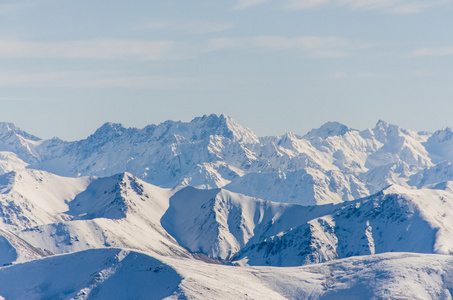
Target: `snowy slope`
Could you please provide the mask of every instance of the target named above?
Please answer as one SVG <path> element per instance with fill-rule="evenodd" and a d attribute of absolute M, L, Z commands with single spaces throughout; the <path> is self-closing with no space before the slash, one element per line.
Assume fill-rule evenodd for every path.
<path fill-rule="evenodd" d="M 105 178 L 90 178 L 86 177 L 74 178 L 61 177 L 47 172 L 28 169 L 0 175 L 0 230 L 4 229 L 4 234 L 0 234 L 0 253 L 6 253 L 0 263 L 8 263 L 30 259 L 54 253 L 65 253 L 93 248 L 116 246 L 144 250 L 169 255 L 191 256 L 186 250 L 179 246 L 160 224 L 160 220 L 168 208 L 170 196 L 175 192 L 148 184 L 128 173 L 124 173 Z"/>
<path fill-rule="evenodd" d="M 61 219 L 53 222 L 28 227 L 17 233 L 21 238 L 38 247 L 54 253 L 66 253 L 93 248 L 114 247 L 132 248 L 167 255 L 191 256 L 175 242 L 175 241 L 163 228 L 160 224 L 160 219 L 167 209 L 169 199 L 173 192 L 167 189 L 163 189 L 146 183 L 128 173 L 122 173 L 110 177 L 93 179 L 87 187 L 68 201 L 59 201 L 62 206 Z"/>
<path fill-rule="evenodd" d="M 4 263 L 27 260 L 19 257 L 22 252 L 19 240 L 23 241 L 25 257 L 38 257 L 52 253 L 59 254 L 95 248 L 115 247 L 128 248 L 164 255 L 190 257 L 190 252 L 202 254 L 212 258 L 237 264 L 284 266 L 296 266 L 352 256 L 392 252 L 411 252 L 449 254 L 453 253 L 453 184 L 448 182 L 416 190 L 394 185 L 371 197 L 335 204 L 304 206 L 266 201 L 221 189 L 203 190 L 188 187 L 177 191 L 160 188 L 144 182 L 129 173 L 124 173 L 104 178 L 65 178 L 42 171 L 28 170 L 3 175 L 3 192 L 0 196 L 2 215 L 1 227 L 9 234 L 0 245 L 0 250 L 7 254 Z"/>
<path fill-rule="evenodd" d="M 24 169 L 29 165 L 26 163 L 18 157 L 16 153 L 5 151 L 0 151 L 0 175 L 3 174 L 8 173 L 15 170 L 20 170 Z"/>
<path fill-rule="evenodd" d="M 198 190 L 192 187 L 187 187 L 176 193 L 170 200 L 170 205 L 161 222 L 165 229 L 183 246 L 192 252 L 205 254 L 215 259 L 228 260 L 238 252 L 254 236 L 258 225 L 271 223 L 273 218 L 279 215 L 286 205 L 271 202 L 245 196 L 218 189 L 212 190 Z"/>
<path fill-rule="evenodd" d="M 243 248 L 234 259 L 241 263 L 254 265 L 295 266 L 303 264 L 323 262 L 334 259 L 360 255 L 365 255 L 389 252 L 405 252 L 453 254 L 453 196 L 450 184 L 443 186 L 436 186 L 436 189 L 411 190 L 398 186 L 393 186 L 374 196 L 333 206 L 328 206 L 307 207 L 305 212 L 298 217 L 300 224 L 286 229 L 275 235 L 271 235 L 260 240 L 250 243 Z M 287 222 L 289 218 L 285 216 L 279 219 Z M 326 212 L 327 207 L 331 209 Z"/>
<path fill-rule="evenodd" d="M 91 250 L 64 256 L 57 256 L 46 259 L 39 260 L 0 269 L 0 295 L 7 299 L 131 299 L 160 299 L 170 296 L 175 293 L 182 278 L 171 268 L 158 260 L 140 253 L 117 249 L 106 249 L 102 250 Z"/>
<path fill-rule="evenodd" d="M 399 253 L 386 253 L 388 254 L 373 255 L 343 259 L 327 263 L 294 268 L 260 268 L 255 274 L 270 287 L 283 295 L 288 299 L 419 299 L 453 299 L 452 256 Z"/>
<path fill-rule="evenodd" d="M 453 260 L 451 256 L 399 253 L 375 255 L 345 259 L 323 264 L 289 268 L 256 267 L 250 268 L 226 266 L 209 264 L 194 260 L 156 257 L 132 251 L 116 249 L 97 249 L 43 259 L 7 267 L 0 268 L 0 295 L 6 299 L 252 299 L 451 299 L 453 287 Z"/>
<path fill-rule="evenodd" d="M 15 232 L 38 225 L 58 222 L 68 219 L 63 213 L 67 208 L 67 203 L 71 200 L 79 193 L 85 190 L 92 179 L 86 177 L 80 178 L 70 178 L 58 176 L 47 172 L 29 169 L 17 170 L 0 176 L 0 226 L 7 229 Z"/>
<path fill-rule="evenodd" d="M 453 247 L 453 182 L 431 185 L 424 189 L 410 189 L 394 185 L 371 197 L 335 204 L 308 206 L 270 202 L 220 189 L 200 190 L 190 187 L 175 191 L 152 186 L 127 173 L 104 178 L 66 178 L 35 170 L 24 171 L 3 175 L 1 191 L 13 202 L 21 205 L 24 198 L 29 205 L 36 205 L 36 210 L 25 211 L 28 221 L 16 226 L 3 222 L 0 240 L 1 263 L 8 266 L 0 268 L 0 295 L 9 299 L 22 298 L 33 299 L 48 298 L 81 299 L 118 297 L 186 299 L 343 299 L 395 298 L 412 299 L 448 298 L 453 284 L 451 256 L 415 254 L 420 253 L 452 254 Z M 202 255 L 195 255 L 203 260 L 196 260 L 184 248 L 219 260 L 230 261 L 234 266 L 205 263 Z M 74 253 L 66 255 L 40 259 L 54 253 Z M 414 254 L 391 254 L 387 252 L 410 252 Z M 145 251 L 140 254 L 127 248 Z M 92 248 L 111 248 L 107 249 L 85 250 Z M 267 265 L 281 268 L 258 267 Z"/>
<path fill-rule="evenodd" d="M 453 183 L 443 185 L 437 185 L 429 189 L 414 190 L 398 186 L 392 186 L 370 197 L 333 205 L 303 206 L 277 203 L 249 197 L 224 190 L 199 190 L 188 187 L 176 193 L 170 200 L 170 206 L 162 218 L 161 224 L 181 245 L 192 252 L 205 254 L 213 258 L 238 264 L 284 266 L 294 266 L 321 262 L 346 257 L 391 252 L 407 252 L 453 254 Z"/>

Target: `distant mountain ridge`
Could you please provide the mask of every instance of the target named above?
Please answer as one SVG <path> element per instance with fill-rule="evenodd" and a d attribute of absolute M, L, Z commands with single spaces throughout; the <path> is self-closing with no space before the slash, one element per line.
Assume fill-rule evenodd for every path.
<path fill-rule="evenodd" d="M 67 142 L 58 139 L 42 140 L 22 131 L 9 123 L 0 123 L 0 151 L 11 153 L 0 158 L 0 166 L 5 173 L 17 167 L 27 167 L 44 170 L 63 176 L 110 176 L 117 173 L 129 172 L 148 182 L 162 187 L 193 186 L 200 188 L 216 188 L 220 187 L 251 196 L 277 201 L 309 205 L 327 203 L 338 203 L 371 195 L 391 184 L 420 187 L 433 181 L 426 179 L 436 177 L 436 181 L 453 180 L 453 171 L 446 171 L 453 160 L 453 131 L 450 127 L 439 130 L 432 134 L 407 130 L 380 120 L 374 128 L 358 131 L 337 122 L 328 122 L 318 129 L 314 129 L 302 136 L 291 133 L 280 136 L 259 138 L 249 129 L 242 126 L 226 115 L 207 115 L 193 119 L 191 122 L 167 121 L 157 125 L 149 125 L 142 129 L 124 127 L 120 124 L 106 123 L 87 138 L 79 141 Z M 446 170 L 439 175 L 438 169 Z"/>

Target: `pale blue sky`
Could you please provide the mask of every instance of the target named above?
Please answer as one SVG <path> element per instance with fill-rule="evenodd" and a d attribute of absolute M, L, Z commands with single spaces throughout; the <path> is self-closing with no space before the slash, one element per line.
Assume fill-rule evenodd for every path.
<path fill-rule="evenodd" d="M 229 115 L 261 136 L 281 134 L 290 131 L 302 134 L 328 121 L 338 121 L 357 129 L 372 127 L 380 119 L 411 129 L 433 131 L 453 124 L 453 2 L 448 0 L 415 1 L 401 0 L 243 0 L 152 1 L 83 0 L 0 1 L 0 120 L 13 122 L 24 130 L 44 138 L 56 136 L 68 140 L 84 138 L 105 122 L 110 121 L 137 127 L 170 119 L 188 121 L 203 114 L 222 113 Z"/>

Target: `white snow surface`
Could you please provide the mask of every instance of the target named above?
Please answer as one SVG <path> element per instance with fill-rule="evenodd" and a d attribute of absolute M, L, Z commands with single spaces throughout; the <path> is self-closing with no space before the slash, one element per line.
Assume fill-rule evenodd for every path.
<path fill-rule="evenodd" d="M 6 267 L 0 268 L 0 295 L 6 299 L 225 299 L 400 299 L 452 299 L 453 281 L 453 260 L 452 256 L 400 253 L 392 253 L 344 259 L 328 263 L 293 268 L 247 267 L 238 267 L 210 264 L 191 259 L 179 259 L 155 256 L 134 251 L 110 248 L 90 250 L 70 254 L 51 257 Z"/>

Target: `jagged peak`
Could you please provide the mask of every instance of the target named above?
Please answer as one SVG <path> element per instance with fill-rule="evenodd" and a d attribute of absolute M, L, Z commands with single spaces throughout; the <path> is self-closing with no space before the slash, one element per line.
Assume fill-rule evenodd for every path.
<path fill-rule="evenodd" d="M 74 200 L 69 203 L 69 209 L 68 214 L 73 216 L 77 219 L 90 219 L 102 217 L 113 219 L 120 219 L 126 217 L 127 213 L 134 209 L 134 197 L 148 198 L 144 191 L 143 182 L 129 172 L 123 172 L 107 177 L 100 177 L 92 181 L 85 191 L 76 196 Z M 90 201 L 94 195 L 97 201 Z"/>
<path fill-rule="evenodd" d="M 449 127 L 445 127 L 433 133 L 430 139 L 436 139 L 437 142 L 442 143 L 449 140 L 453 139 L 453 128 Z"/>
<path fill-rule="evenodd" d="M 277 144 L 286 148 L 286 147 L 290 147 L 294 145 L 294 142 L 300 139 L 301 139 L 301 137 L 292 132 L 288 132 L 278 137 L 278 141 Z"/>
<path fill-rule="evenodd" d="M 387 122 L 382 120 L 379 120 L 376 124 L 374 131 L 381 131 L 386 132 L 399 131 L 403 129 L 400 126 L 393 124 Z"/>
<path fill-rule="evenodd" d="M 381 119 L 379 119 L 378 122 L 377 122 L 375 127 L 378 128 L 387 128 L 391 125 L 389 123 Z"/>
<path fill-rule="evenodd" d="M 382 142 L 386 142 L 388 141 L 388 137 L 405 136 L 417 136 L 418 134 L 414 131 L 400 127 L 400 126 L 389 123 L 382 120 L 379 120 L 376 125 L 372 130 L 376 139 Z"/>
<path fill-rule="evenodd" d="M 209 115 L 205 115 L 201 117 L 194 118 L 190 123 L 190 124 L 194 125 L 197 132 L 194 134 L 198 133 L 201 138 L 211 135 L 220 135 L 229 138 L 233 140 L 242 142 L 247 143 L 259 143 L 258 137 L 249 129 L 241 125 L 229 116 L 222 114 L 219 115 L 213 114 Z"/>
<path fill-rule="evenodd" d="M 249 129 L 240 125 L 230 117 L 223 114 L 219 115 L 212 114 L 194 118 L 191 122 L 174 121 L 169 120 L 156 125 L 148 125 L 142 129 L 138 129 L 134 127 L 128 128 L 119 123 L 108 122 L 104 124 L 85 140 L 79 142 L 85 143 L 95 140 L 99 143 L 109 142 L 114 138 L 125 136 L 131 136 L 136 133 L 139 134 L 135 137 L 141 140 L 162 140 L 166 141 L 170 140 L 176 142 L 181 139 L 196 140 L 201 140 L 214 135 L 222 136 L 230 139 L 234 141 L 249 144 L 259 143 L 258 137 Z"/>
<path fill-rule="evenodd" d="M 34 141 L 40 141 L 41 139 L 35 136 L 24 131 L 17 127 L 13 123 L 9 122 L 0 122 L 0 136 L 4 137 L 8 135 L 15 134 L 21 136 L 26 139 Z"/>
<path fill-rule="evenodd" d="M 300 137 L 296 134 L 294 132 L 290 131 L 291 132 L 288 132 L 282 135 L 281 138 L 284 139 L 282 138 L 295 139 L 299 139 Z"/>
<path fill-rule="evenodd" d="M 107 122 L 105 123 L 95 131 L 94 135 L 98 135 L 103 134 L 101 135 L 108 133 L 113 133 L 120 134 L 127 130 L 122 124 L 118 123 Z"/>
<path fill-rule="evenodd" d="M 350 131 L 354 131 L 356 129 L 352 129 L 345 125 L 335 121 L 329 121 L 324 124 L 320 127 L 316 129 L 313 129 L 307 133 L 304 137 L 306 138 L 310 138 L 315 137 L 325 138 L 333 136 L 340 136 L 345 134 Z"/>

